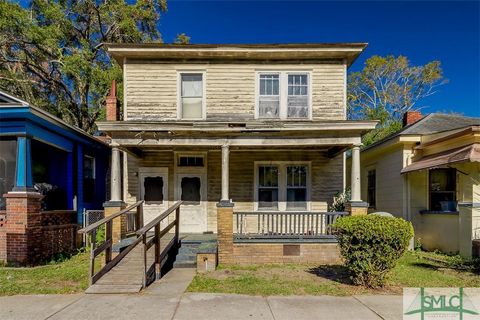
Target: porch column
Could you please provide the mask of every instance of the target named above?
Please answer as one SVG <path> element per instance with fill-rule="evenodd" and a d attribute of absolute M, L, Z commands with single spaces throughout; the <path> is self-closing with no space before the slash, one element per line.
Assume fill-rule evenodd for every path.
<path fill-rule="evenodd" d="M 221 201 L 229 201 L 229 149 L 229 145 L 226 144 L 222 146 L 222 186 Z"/>
<path fill-rule="evenodd" d="M 111 201 L 121 201 L 121 178 L 120 155 L 120 149 L 116 146 L 112 146 L 111 163 L 111 198 L 110 196 Z"/>
<path fill-rule="evenodd" d="M 355 145 L 352 149 L 352 153 L 351 174 L 351 201 L 354 202 L 361 201 L 361 193 L 360 170 L 360 147 L 359 145 Z"/>
<path fill-rule="evenodd" d="M 117 144 L 112 144 L 110 179 L 110 201 L 104 202 L 104 211 L 105 217 L 112 215 L 120 211 L 126 207 L 126 206 L 122 199 L 121 180 L 120 151 Z M 120 217 L 113 219 L 112 228 L 112 239 L 113 243 L 118 242 L 126 236 L 126 215 L 121 215 Z"/>
<path fill-rule="evenodd" d="M 16 164 L 15 183 L 13 191 L 34 191 L 33 186 L 32 169 L 31 165 L 32 160 L 31 155 L 31 143 L 30 138 L 24 137 L 17 137 L 17 159 Z"/>
<path fill-rule="evenodd" d="M 360 166 L 360 145 L 354 145 L 352 149 L 352 155 L 351 157 L 352 161 L 351 168 L 351 198 L 350 202 L 346 204 L 346 211 L 350 212 L 351 215 L 366 215 L 368 211 L 368 203 L 362 201 L 361 196 L 361 181 L 360 177 L 361 173 Z"/>

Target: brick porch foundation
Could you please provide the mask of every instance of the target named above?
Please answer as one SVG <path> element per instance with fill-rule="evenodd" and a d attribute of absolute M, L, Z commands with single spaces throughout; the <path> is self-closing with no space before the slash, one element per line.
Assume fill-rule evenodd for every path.
<path fill-rule="evenodd" d="M 77 236 L 76 232 L 79 226 L 75 223 L 75 213 L 72 211 L 53 211 L 41 212 L 41 203 L 43 196 L 35 192 L 10 192 L 4 195 L 6 202 L 6 209 L 2 217 L 0 217 L 0 261 L 11 265 L 24 266 L 35 265 L 56 253 L 72 251 L 77 247 Z"/>

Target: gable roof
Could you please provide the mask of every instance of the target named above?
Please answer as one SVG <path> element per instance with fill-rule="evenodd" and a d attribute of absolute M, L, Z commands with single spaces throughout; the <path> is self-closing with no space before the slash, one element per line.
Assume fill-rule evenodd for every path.
<path fill-rule="evenodd" d="M 400 130 L 366 147 L 361 151 L 366 151 L 382 144 L 394 138 L 404 135 L 423 135 L 436 133 L 453 130 L 476 125 L 480 125 L 480 117 L 469 117 L 458 115 L 438 113 L 431 113 L 414 123 L 404 127 Z"/>

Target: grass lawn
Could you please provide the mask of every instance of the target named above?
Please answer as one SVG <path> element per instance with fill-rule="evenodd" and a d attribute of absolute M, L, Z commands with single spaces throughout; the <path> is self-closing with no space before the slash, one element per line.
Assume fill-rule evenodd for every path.
<path fill-rule="evenodd" d="M 254 295 L 334 295 L 343 296 L 357 294 L 402 294 L 402 287 L 480 287 L 480 276 L 474 273 L 470 267 L 464 265 L 458 257 L 451 257 L 441 254 L 422 252 L 407 252 L 389 276 L 387 285 L 380 289 L 368 289 L 351 284 L 348 274 L 343 266 L 288 265 L 236 266 L 221 267 L 216 271 L 205 274 L 197 274 L 187 291 L 194 292 L 231 293 Z"/>
<path fill-rule="evenodd" d="M 33 294 L 47 294 L 74 293 L 83 292 L 88 286 L 89 252 L 77 254 L 66 260 L 61 262 L 53 262 L 49 264 L 31 268 L 24 268 L 0 267 L 0 295 Z"/>

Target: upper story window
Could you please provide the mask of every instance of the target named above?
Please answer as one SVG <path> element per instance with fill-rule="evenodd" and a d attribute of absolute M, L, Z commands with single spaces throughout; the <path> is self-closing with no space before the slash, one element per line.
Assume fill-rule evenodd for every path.
<path fill-rule="evenodd" d="M 204 116 L 204 80 L 203 73 L 180 73 L 180 110 L 179 114 L 181 119 L 202 119 Z"/>
<path fill-rule="evenodd" d="M 304 72 L 261 72 L 258 76 L 258 87 L 257 110 L 258 118 L 271 119 L 306 119 L 310 118 L 311 109 L 310 102 L 310 78 L 308 73 Z"/>

